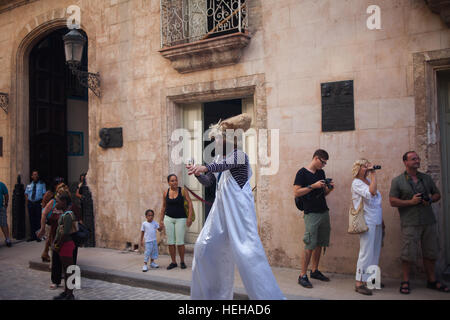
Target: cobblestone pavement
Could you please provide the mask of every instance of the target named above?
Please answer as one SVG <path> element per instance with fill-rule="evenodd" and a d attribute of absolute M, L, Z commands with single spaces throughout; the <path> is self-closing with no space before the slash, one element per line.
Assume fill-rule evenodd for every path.
<path fill-rule="evenodd" d="M 0 261 L 0 300 L 49 300 L 64 290 L 61 289 L 53 290 L 49 289 L 50 281 L 50 273 L 42 271 L 32 270 L 23 265 L 19 265 Z M 73 291 L 77 300 L 180 300 L 189 299 L 189 296 L 142 288 L 133 287 L 125 285 L 117 284 L 93 279 L 81 278 L 81 289 Z"/>

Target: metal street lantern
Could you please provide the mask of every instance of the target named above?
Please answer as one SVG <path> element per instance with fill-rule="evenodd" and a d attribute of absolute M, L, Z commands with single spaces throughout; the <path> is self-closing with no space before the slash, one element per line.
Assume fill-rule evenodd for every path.
<path fill-rule="evenodd" d="M 84 46 L 86 42 L 86 38 L 76 29 L 71 29 L 63 38 L 65 50 L 65 54 L 66 62 L 74 75 L 76 75 L 82 86 L 87 87 L 93 91 L 96 96 L 100 97 L 100 77 L 99 73 L 91 73 L 87 71 L 78 70 L 80 69 Z"/>
<path fill-rule="evenodd" d="M 79 32 L 75 29 L 73 29 L 63 37 L 65 52 L 66 61 L 69 65 L 73 64 L 74 65 L 80 65 L 82 57 L 84 45 L 86 42 L 86 38 Z"/>

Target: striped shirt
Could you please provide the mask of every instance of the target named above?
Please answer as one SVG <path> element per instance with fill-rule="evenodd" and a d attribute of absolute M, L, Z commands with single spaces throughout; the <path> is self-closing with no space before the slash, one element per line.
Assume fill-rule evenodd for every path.
<path fill-rule="evenodd" d="M 206 165 L 208 171 L 206 174 L 198 176 L 197 178 L 199 182 L 206 186 L 211 186 L 216 179 L 214 173 L 229 170 L 231 174 L 242 190 L 248 179 L 248 175 L 249 161 L 248 156 L 242 151 L 236 149 L 235 151 L 226 158 L 220 162 L 214 162 L 210 164 Z"/>

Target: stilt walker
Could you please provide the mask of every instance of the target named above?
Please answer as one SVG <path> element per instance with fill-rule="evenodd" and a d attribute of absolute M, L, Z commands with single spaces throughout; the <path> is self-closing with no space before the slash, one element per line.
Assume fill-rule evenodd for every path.
<path fill-rule="evenodd" d="M 235 143 L 230 152 L 226 154 L 226 129 L 241 129 L 245 131 L 250 127 L 251 119 L 246 113 L 226 120 L 212 127 L 210 135 L 214 135 L 216 139 L 216 151 L 218 145 L 223 143 L 225 157 L 218 155 L 213 163 L 205 166 L 187 166 L 189 175 L 194 174 L 202 185 L 209 186 L 216 182 L 216 197 L 208 217 L 195 245 L 192 272 L 191 299 L 200 300 L 231 300 L 233 296 L 234 270 L 237 265 L 241 278 L 250 299 L 272 300 L 285 298 L 278 285 L 269 264 L 258 233 L 254 199 L 250 184 L 250 180 L 252 173 L 247 155 L 242 151 L 238 150 Z"/>

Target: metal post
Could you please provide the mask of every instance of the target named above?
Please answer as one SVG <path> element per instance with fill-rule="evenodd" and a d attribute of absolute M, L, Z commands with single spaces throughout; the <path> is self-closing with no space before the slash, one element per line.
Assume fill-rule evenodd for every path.
<path fill-rule="evenodd" d="M 238 23 L 239 27 L 238 28 L 239 32 L 242 32 L 242 28 L 241 23 L 242 15 L 241 0 L 238 0 L 238 7 L 239 11 L 238 20 L 239 20 Z"/>
<path fill-rule="evenodd" d="M 21 178 L 19 174 L 17 178 L 17 183 L 14 188 L 12 202 L 12 235 L 14 239 L 20 240 L 25 238 L 26 229 L 25 224 L 25 193 L 24 195 L 25 190 L 24 186 L 21 182 Z"/>
<path fill-rule="evenodd" d="M 88 239 L 84 246 L 87 247 L 96 247 L 95 238 L 95 226 L 94 209 L 93 204 L 92 195 L 86 183 L 86 178 L 80 188 L 80 193 L 82 196 L 81 202 L 82 218 L 84 225 L 90 230 L 90 234 Z"/>

